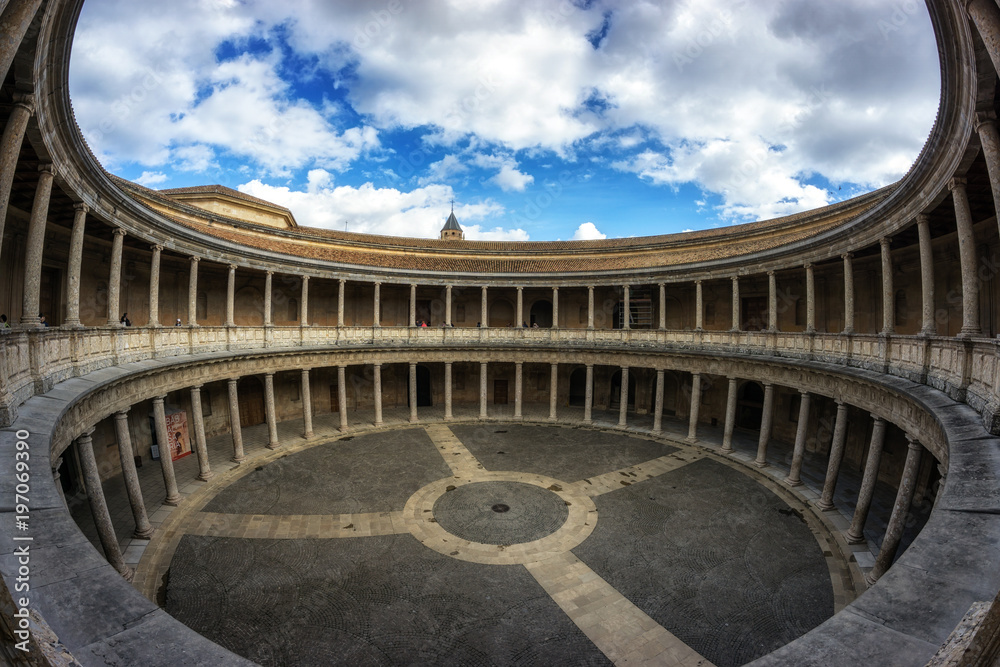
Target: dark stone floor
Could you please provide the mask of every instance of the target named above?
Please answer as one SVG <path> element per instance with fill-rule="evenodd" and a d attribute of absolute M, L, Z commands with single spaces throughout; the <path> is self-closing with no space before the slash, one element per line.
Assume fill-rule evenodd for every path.
<path fill-rule="evenodd" d="M 558 530 L 566 521 L 568 514 L 567 502 L 554 493 L 537 486 L 516 482 L 493 482 L 469 483 L 446 493 L 434 503 L 433 514 L 438 522 L 447 532 L 467 540 L 484 544 L 509 545 L 529 542 L 540 539 Z"/>

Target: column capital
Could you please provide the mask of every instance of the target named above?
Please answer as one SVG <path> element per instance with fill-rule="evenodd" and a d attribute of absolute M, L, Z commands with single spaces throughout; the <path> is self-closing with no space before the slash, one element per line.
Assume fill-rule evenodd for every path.
<path fill-rule="evenodd" d="M 880 246 L 884 249 L 889 249 L 892 240 L 890 236 L 886 236 L 879 239 Z"/>
<path fill-rule="evenodd" d="M 767 273 L 768 276 L 771 277 L 775 276 L 775 271 L 773 270 L 768 270 Z"/>
<path fill-rule="evenodd" d="M 922 448 L 922 444 L 920 443 L 918 437 L 908 432 L 903 432 L 906 438 L 908 443 L 908 449 L 913 450 L 918 450 Z"/>
<path fill-rule="evenodd" d="M 873 420 L 876 425 L 880 423 L 884 424 L 886 420 L 883 418 L 879 416 L 873 414 L 871 415 L 873 419 Z"/>
<path fill-rule="evenodd" d="M 238 378 L 229 378 L 227 381 L 230 387 L 231 387 L 235 386 L 238 382 Z"/>
<path fill-rule="evenodd" d="M 807 270 L 807 271 L 813 269 L 813 265 L 811 262 L 808 262 L 804 263 L 803 268 Z"/>
<path fill-rule="evenodd" d="M 150 249 L 155 252 L 162 252 L 164 248 L 164 246 L 160 244 L 154 244 L 150 246 Z"/>
<path fill-rule="evenodd" d="M 841 258 L 846 261 L 848 261 L 852 260 L 854 256 L 854 252 L 846 252 L 841 254 Z"/>
<path fill-rule="evenodd" d="M 164 403 L 166 398 L 166 394 L 162 396 L 157 396 L 152 398 L 152 401 L 154 405 L 160 404 L 159 405 L 165 404 Z"/>
<path fill-rule="evenodd" d="M 558 292 L 559 288 L 558 286 L 553 286 L 552 289 L 554 292 Z"/>
<path fill-rule="evenodd" d="M 308 283 L 310 276 L 308 275 L 303 275 L 302 278 L 303 282 L 304 282 Z"/>
<path fill-rule="evenodd" d="M 82 213 L 87 213 L 91 210 L 89 206 L 84 203 L 81 202 L 74 204 L 73 208 L 77 211 L 84 212 Z"/>
<path fill-rule="evenodd" d="M 524 288 L 521 286 L 517 286 L 516 289 L 518 292 L 523 291 Z"/>
<path fill-rule="evenodd" d="M 115 412 L 115 419 L 120 421 L 128 419 L 128 414 L 129 408 L 128 408 Z"/>
<path fill-rule="evenodd" d="M 189 387 L 189 389 L 193 391 L 199 390 L 204 386 L 201 384 L 197 384 Z"/>
<path fill-rule="evenodd" d="M 375 281 L 373 284 L 374 286 L 379 287 L 382 285 L 381 281 Z"/>
<path fill-rule="evenodd" d="M 116 227 L 113 231 L 113 235 L 118 236 L 124 237 L 126 234 L 126 230 L 120 227 Z"/>
<path fill-rule="evenodd" d="M 967 184 L 967 179 L 964 177 L 954 177 L 948 181 L 948 186 L 949 190 L 953 192 L 957 189 L 961 189 L 964 190 Z"/>
<path fill-rule="evenodd" d="M 194 256 L 190 256 L 190 260 L 192 264 L 196 264 L 200 261 L 200 257 Z"/>
<path fill-rule="evenodd" d="M 307 376 L 309 373 L 311 369 L 309 368 L 303 368 L 302 370 L 301 368 L 301 373 L 303 376 Z"/>
<path fill-rule="evenodd" d="M 274 372 L 266 372 L 262 375 L 264 375 L 266 379 L 268 377 L 273 378 L 274 374 Z"/>
<path fill-rule="evenodd" d="M 594 364 L 590 363 L 592 364 L 585 364 L 585 367 L 588 369 L 593 369 L 594 365 Z"/>
<path fill-rule="evenodd" d="M 339 278 L 338 281 L 340 285 L 344 285 L 347 282 L 345 278 Z"/>
<path fill-rule="evenodd" d="M 921 212 L 923 213 L 918 213 L 915 217 L 916 223 L 919 225 L 925 225 L 929 224 L 930 218 L 929 214 L 925 212 Z"/>
<path fill-rule="evenodd" d="M 984 125 L 996 125 L 997 117 L 994 111 L 990 110 L 986 111 L 980 111 L 975 113 L 974 122 L 974 128 L 978 134 Z"/>
<path fill-rule="evenodd" d="M 453 287 L 453 285 L 451 284 L 447 284 L 444 286 L 448 289 L 452 289 Z"/>
<path fill-rule="evenodd" d="M 272 276 L 274 275 L 274 271 L 273 270 L 269 270 L 265 272 L 267 276 Z"/>
<path fill-rule="evenodd" d="M 739 276 L 738 275 L 734 275 L 730 278 L 733 282 L 737 282 L 739 280 Z"/>
<path fill-rule="evenodd" d="M 700 279 L 698 279 L 694 281 L 695 286 L 696 285 L 700 285 L 704 282 Z"/>
<path fill-rule="evenodd" d="M 53 176 L 57 175 L 58 171 L 57 167 L 52 163 L 43 163 L 38 165 L 37 171 L 41 174 L 47 173 Z"/>
<path fill-rule="evenodd" d="M 232 273 L 236 271 L 238 267 L 238 265 L 234 264 L 229 264 L 228 267 L 229 271 Z"/>
<path fill-rule="evenodd" d="M 25 109 L 30 113 L 33 114 L 35 110 L 35 102 L 33 93 L 18 92 L 13 93 L 13 99 L 15 106 L 19 106 Z"/>
<path fill-rule="evenodd" d="M 83 431 L 74 439 L 79 441 L 84 439 L 91 440 L 92 436 L 96 429 L 96 427 L 89 427 Z"/>
<path fill-rule="evenodd" d="M 804 397 L 810 395 L 810 393 L 808 390 L 800 389 L 800 395 Z"/>

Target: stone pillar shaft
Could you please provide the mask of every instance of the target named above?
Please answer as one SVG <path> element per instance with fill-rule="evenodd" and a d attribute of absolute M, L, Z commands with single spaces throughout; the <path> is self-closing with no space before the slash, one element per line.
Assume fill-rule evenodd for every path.
<path fill-rule="evenodd" d="M 697 440 L 697 428 L 700 410 L 701 392 L 701 373 L 694 373 L 692 376 L 692 383 L 690 407 L 689 422 L 689 428 L 687 438 L 687 442 L 693 442 Z"/>
<path fill-rule="evenodd" d="M 926 335 L 935 335 L 936 327 L 934 307 L 934 277 L 933 256 L 929 225 L 929 217 L 925 214 L 918 214 L 917 220 L 921 274 L 922 308 L 922 325 L 920 333 Z"/>
<path fill-rule="evenodd" d="M 622 320 L 622 328 L 627 330 L 630 329 L 631 320 L 630 301 L 630 286 L 625 284 L 623 289 L 624 295 L 624 306 L 621 314 Z"/>
<path fill-rule="evenodd" d="M 881 252 L 882 292 L 883 322 L 881 334 L 893 334 L 895 321 L 894 315 L 895 307 L 893 277 L 893 268 L 891 254 L 890 239 L 885 237 L 880 240 Z"/>
<path fill-rule="evenodd" d="M 732 312 L 732 324 L 731 331 L 741 331 L 741 309 L 739 284 L 739 280 L 738 276 L 732 276 L 732 304 L 731 308 Z"/>
<path fill-rule="evenodd" d="M 198 283 L 198 267 L 200 260 L 198 257 L 191 257 L 190 262 L 190 269 L 188 301 L 188 324 L 191 326 L 198 326 L 197 319 L 197 305 Z"/>
<path fill-rule="evenodd" d="M 416 308 L 417 288 L 417 284 L 411 284 L 410 287 L 409 310 L 409 327 L 416 327 Z"/>
<path fill-rule="evenodd" d="M 126 410 L 115 413 L 115 427 L 122 472 L 135 524 L 134 538 L 147 539 L 152 536 L 154 531 L 149 521 L 141 492 L 128 425 L 128 414 Z"/>
<path fill-rule="evenodd" d="M 91 429 L 79 437 L 76 442 L 89 502 L 94 520 L 105 555 L 109 563 L 127 580 L 131 580 L 133 573 L 124 560 L 107 505 L 93 448 L 91 435 L 93 431 Z"/>
<path fill-rule="evenodd" d="M 725 454 L 733 451 L 732 442 L 732 438 L 735 425 L 738 393 L 738 379 L 730 376 L 728 388 L 727 405 L 724 427 L 724 435 L 721 450 Z"/>
<path fill-rule="evenodd" d="M 703 329 L 703 319 L 704 313 L 702 280 L 697 280 L 695 283 L 696 292 L 695 319 L 695 330 L 699 331 Z"/>
<path fill-rule="evenodd" d="M 801 486 L 801 473 L 808 430 L 808 423 L 810 414 L 811 394 L 807 392 L 800 392 L 800 405 L 792 460 L 789 472 L 784 481 L 790 486 Z"/>
<path fill-rule="evenodd" d="M 337 319 L 337 326 L 341 327 L 345 326 L 344 318 L 345 316 L 345 297 L 346 281 L 342 278 L 338 283 Z"/>
<path fill-rule="evenodd" d="M 624 365 L 621 369 L 620 403 L 619 410 L 619 417 L 618 428 L 627 428 L 627 413 L 629 393 L 629 368 Z"/>
<path fill-rule="evenodd" d="M 154 422 L 157 442 L 160 455 L 160 464 L 166 492 L 165 505 L 177 506 L 180 501 L 180 495 L 177 486 L 168 431 L 167 431 L 164 406 L 165 396 L 153 398 Z"/>
<path fill-rule="evenodd" d="M 481 362 L 480 367 L 480 415 L 481 420 L 487 418 L 487 398 L 488 394 L 487 385 L 487 373 L 488 367 L 486 362 Z"/>
<path fill-rule="evenodd" d="M 665 372 L 662 368 L 657 370 L 656 379 L 654 405 L 654 418 L 653 433 L 662 433 L 662 417 L 664 397 L 664 390 Z"/>
<path fill-rule="evenodd" d="M 880 462 L 883 449 L 886 426 L 886 422 L 878 417 L 874 417 L 874 424 L 860 491 L 852 522 L 846 536 L 849 543 L 856 544 L 864 542 L 863 530 L 866 522 L 878 476 Z"/>
<path fill-rule="evenodd" d="M 108 326 L 121 327 L 120 314 L 121 277 L 123 258 L 123 242 L 126 231 L 117 227 L 114 231 L 108 286 Z"/>
<path fill-rule="evenodd" d="M 342 365 L 337 367 L 338 389 L 338 399 L 339 427 L 341 432 L 348 431 L 348 415 L 346 375 L 346 367 Z"/>
<path fill-rule="evenodd" d="M 523 287 L 516 287 L 516 318 L 514 324 L 515 327 L 521 327 L 524 322 L 523 307 Z"/>
<path fill-rule="evenodd" d="M 903 471 L 890 519 L 874 566 L 866 577 L 867 584 L 872 585 L 889 569 L 897 552 L 905 525 L 905 521 L 911 505 L 922 451 L 922 446 L 907 433 L 908 449 Z"/>
<path fill-rule="evenodd" d="M 835 508 L 833 500 L 845 447 L 847 430 L 848 410 L 847 404 L 843 402 L 838 402 L 836 419 L 822 495 L 818 503 L 819 509 L 826 511 Z"/>
<path fill-rule="evenodd" d="M 152 249 L 149 288 L 149 311 L 148 326 L 153 327 L 159 327 L 159 296 L 160 270 L 162 246 L 154 245 Z"/>
<path fill-rule="evenodd" d="M 373 312 L 373 327 L 381 327 L 380 317 L 381 313 L 380 292 L 380 283 L 376 282 L 374 285 Z"/>
<path fill-rule="evenodd" d="M 309 275 L 302 276 L 301 292 L 300 326 L 304 327 L 309 326 L 308 306 L 309 304 Z"/>
<path fill-rule="evenodd" d="M 379 426 L 383 425 L 382 400 L 381 364 L 375 364 L 373 368 L 373 387 L 375 414 L 374 426 Z"/>
<path fill-rule="evenodd" d="M 588 286 L 588 294 L 587 327 L 590 331 L 594 329 L 594 286 Z"/>
<path fill-rule="evenodd" d="M 230 327 L 235 326 L 234 315 L 235 317 L 235 295 L 236 265 L 229 265 L 227 287 L 226 314 L 225 326 Z"/>
<path fill-rule="evenodd" d="M 998 224 L 1000 224 L 1000 133 L 997 128 L 996 119 L 992 113 L 986 114 L 979 113 L 976 119 L 975 128 L 979 136 L 989 176 L 994 202 L 994 209 L 998 216 Z M 995 6 L 993 10 L 997 12 L 997 19 L 1000 20 L 1000 10 Z M 1000 30 L 996 35 L 1000 38 Z"/>
<path fill-rule="evenodd" d="M 447 285 L 445 292 L 445 322 L 446 326 L 451 327 L 453 323 L 452 320 L 452 285 Z"/>
<path fill-rule="evenodd" d="M 550 403 L 549 420 L 554 422 L 557 418 L 558 388 L 558 363 L 552 363 L 550 367 Z"/>
<path fill-rule="evenodd" d="M 519 420 L 523 419 L 522 408 L 523 382 L 523 362 L 515 362 L 515 404 L 514 419 Z"/>
<path fill-rule="evenodd" d="M 480 316 L 481 327 L 485 328 L 489 326 L 488 315 L 487 287 L 483 286 L 481 289 L 481 318 Z"/>
<path fill-rule="evenodd" d="M 80 327 L 80 286 L 82 262 L 82 256 L 85 234 L 86 216 L 90 208 L 83 204 L 76 204 L 70 246 L 67 271 L 67 315 L 64 325 L 70 327 Z M 0 239 L 2 239 L 2 222 L 0 222 Z"/>
<path fill-rule="evenodd" d="M 768 271 L 768 331 L 774 332 L 778 331 L 777 287 L 776 282 L 776 275 L 774 271 Z"/>
<path fill-rule="evenodd" d="M 10 194 L 23 139 L 29 120 L 34 111 L 33 96 L 15 92 L 14 102 L 0 141 L 0 240 L 3 235 Z"/>
<path fill-rule="evenodd" d="M 1000 73 L 1000 10 L 994 0 L 971 0 L 967 5 L 967 10 L 981 36 L 992 61 L 995 70 Z"/>
<path fill-rule="evenodd" d="M 303 369 L 301 372 L 301 395 L 303 410 L 304 425 L 303 438 L 310 439 L 314 436 L 312 418 L 311 392 L 310 377 L 309 369 Z"/>
<path fill-rule="evenodd" d="M 559 287 L 553 287 L 552 292 L 552 328 L 559 328 Z"/>
<path fill-rule="evenodd" d="M 205 435 L 201 393 L 202 385 L 197 385 L 190 388 L 191 408 L 192 412 L 196 453 L 199 464 L 198 480 L 207 481 L 215 476 L 211 470 L 207 449 L 207 441 Z"/>
<path fill-rule="evenodd" d="M 279 447 L 280 443 L 278 438 L 276 417 L 274 383 L 274 373 L 265 373 L 264 377 L 265 399 L 265 409 L 269 440 L 267 447 L 269 449 L 275 449 Z"/>
<path fill-rule="evenodd" d="M 241 428 L 238 393 L 238 381 L 236 378 L 228 379 L 228 391 L 231 431 L 234 451 L 232 462 L 242 462 L 246 457 L 244 451 Z"/>
<path fill-rule="evenodd" d="M 267 271 L 265 277 L 264 302 L 264 326 L 273 326 L 273 308 L 272 304 L 273 280 L 273 271 Z"/>
<path fill-rule="evenodd" d="M 584 422 L 588 424 L 592 422 L 593 392 L 593 373 L 594 369 L 592 364 L 586 364 L 586 378 L 584 416 Z"/>
<path fill-rule="evenodd" d="M 959 246 L 962 281 L 963 325 L 959 335 L 974 336 L 981 334 L 979 315 L 979 285 L 977 277 L 977 262 L 973 224 L 966 189 L 966 182 L 964 178 L 953 178 L 949 183 L 954 203 Z"/>
<path fill-rule="evenodd" d="M 664 283 L 659 283 L 659 330 L 666 330 L 666 289 Z"/>
<path fill-rule="evenodd" d="M 39 177 L 35 192 L 24 251 L 25 262 L 21 325 L 25 327 L 40 327 L 40 291 L 43 251 L 49 203 L 54 175 L 53 166 L 49 164 L 39 167 Z M 116 236 L 116 242 L 120 244 L 120 239 Z"/>
<path fill-rule="evenodd" d="M 805 264 L 806 276 L 806 290 L 807 294 L 806 323 L 806 332 L 813 333 L 816 331 L 816 310 L 814 266 L 810 263 Z"/>
<path fill-rule="evenodd" d="M 415 423 L 418 421 L 417 400 L 417 366 L 415 362 L 409 362 L 409 380 L 408 385 L 409 407 L 409 423 Z"/>
<path fill-rule="evenodd" d="M 445 362 L 445 420 L 449 420 L 453 419 L 453 396 L 452 373 L 453 373 L 452 362 Z"/>
<path fill-rule="evenodd" d="M 762 414 L 762 419 L 758 445 L 758 451 L 754 464 L 758 467 L 766 467 L 768 464 L 766 459 L 766 455 L 771 433 L 773 414 L 774 392 L 773 384 L 765 383 L 764 386 L 765 391 Z"/>
<path fill-rule="evenodd" d="M 0 15 L 0 34 L 4 35 L 0 43 L 0 80 L 5 79 L 13 62 L 15 56 L 41 4 L 41 0 L 9 0 Z"/>
<path fill-rule="evenodd" d="M 853 256 L 851 253 L 842 254 L 844 278 L 844 292 L 845 296 L 844 307 L 844 334 L 850 334 L 854 332 L 854 291 L 853 268 L 852 260 Z"/>

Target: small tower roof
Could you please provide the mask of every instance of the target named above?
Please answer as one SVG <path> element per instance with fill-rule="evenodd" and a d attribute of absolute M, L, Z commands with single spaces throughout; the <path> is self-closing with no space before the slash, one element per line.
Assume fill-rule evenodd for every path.
<path fill-rule="evenodd" d="M 462 230 L 453 211 L 452 211 L 447 220 L 441 231 L 462 231 Z"/>

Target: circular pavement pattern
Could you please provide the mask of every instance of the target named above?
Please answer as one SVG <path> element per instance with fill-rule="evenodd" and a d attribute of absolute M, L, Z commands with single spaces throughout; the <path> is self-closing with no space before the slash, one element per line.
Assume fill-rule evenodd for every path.
<path fill-rule="evenodd" d="M 548 489 L 519 482 L 474 482 L 448 491 L 436 501 L 433 507 L 433 516 L 444 530 L 469 541 L 495 545 L 510 545 L 534 541 L 550 535 L 564 524 L 569 514 L 567 502 Z"/>

